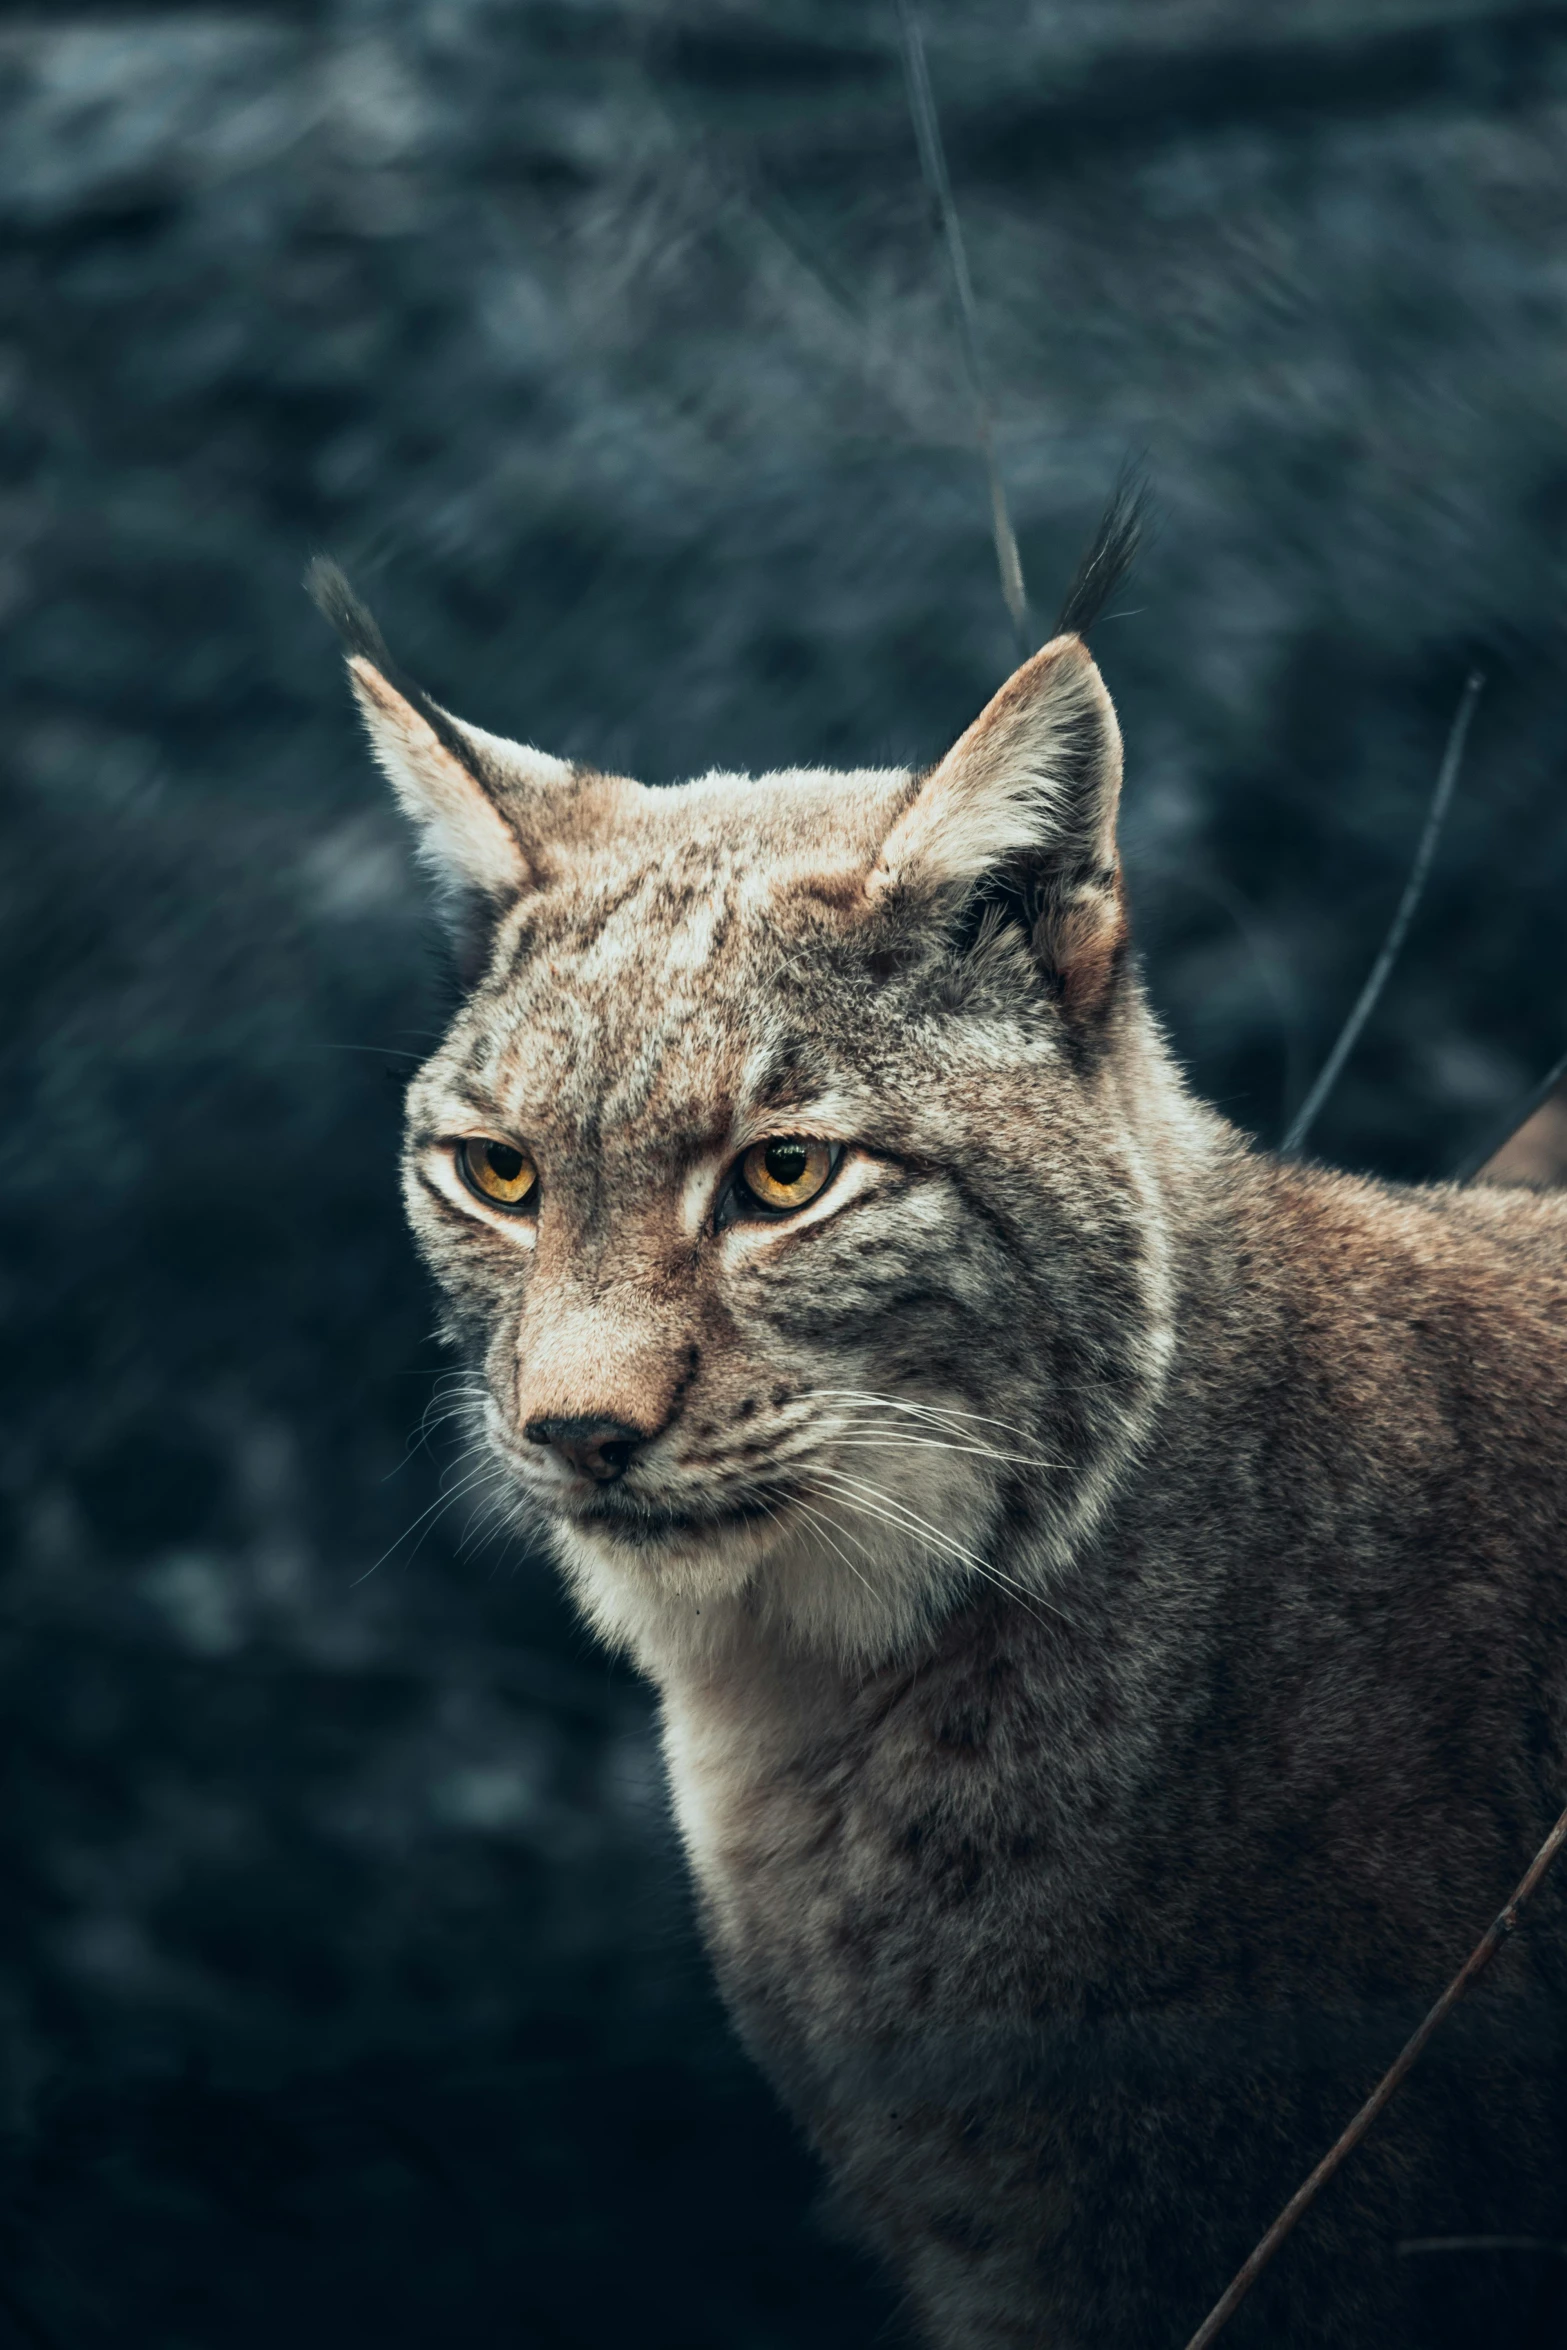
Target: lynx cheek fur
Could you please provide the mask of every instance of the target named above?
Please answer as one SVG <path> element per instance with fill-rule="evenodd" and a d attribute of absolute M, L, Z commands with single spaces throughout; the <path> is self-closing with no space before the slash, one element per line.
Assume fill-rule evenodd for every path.
<path fill-rule="evenodd" d="M 895 2272 L 921 2339 L 944 2350 L 1177 2350 L 1290 2189 L 1326 2147 L 1509 1889 L 1564 1797 L 1565 1212 L 1526 1195 L 1403 1192 L 1269 1162 L 1183 1090 L 1128 962 L 1114 832 L 1121 749 L 1109 700 L 1078 634 L 1047 644 L 932 771 L 711 777 L 663 791 L 583 770 L 461 725 L 392 671 L 371 623 L 326 577 L 373 745 L 448 891 L 473 957 L 473 990 L 410 1094 L 405 1197 L 484 1401 L 479 1428 L 603 1636 L 627 1648 L 660 1690 L 670 1778 L 717 1968 L 738 2027 L 824 2155 L 846 2212 Z M 1293 2240 L 1226 2340 L 1312 2347 L 1558 2341 L 1552 2263 L 1526 2253 L 1401 2254 L 1409 2239 L 1567 2236 L 1559 2041 L 1566 1948 L 1561 1887 L 1549 1885 L 1529 1926 Z"/>

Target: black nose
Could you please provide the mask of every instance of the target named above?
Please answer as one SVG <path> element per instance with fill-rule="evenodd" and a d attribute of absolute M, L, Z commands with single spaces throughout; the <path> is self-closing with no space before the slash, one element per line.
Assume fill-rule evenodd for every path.
<path fill-rule="evenodd" d="M 609 1417 L 539 1417 L 528 1422 L 523 1432 L 529 1440 L 557 1451 L 577 1470 L 599 1484 L 614 1481 L 624 1474 L 636 1450 L 647 1440 L 644 1431 Z"/>

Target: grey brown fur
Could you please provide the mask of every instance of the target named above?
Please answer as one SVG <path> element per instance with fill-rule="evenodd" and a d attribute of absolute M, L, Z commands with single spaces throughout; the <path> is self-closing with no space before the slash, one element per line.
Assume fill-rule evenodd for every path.
<path fill-rule="evenodd" d="M 720 777 L 657 793 L 476 734 L 398 694 L 359 640 L 351 664 L 378 754 L 442 870 L 489 909 L 484 974 L 411 1092 L 405 1186 L 413 1225 L 483 1394 L 475 1425 L 590 1616 L 657 1684 L 672 1788 L 716 1965 L 736 2023 L 823 2155 L 846 2214 L 899 2280 L 918 2337 L 941 2350 L 1177 2350 L 1291 2188 L 1332 2139 L 1502 1900 L 1565 1798 L 1567 1205 L 1519 1194 L 1400 1191 L 1269 1161 L 1185 1092 L 1128 961 L 1114 831 L 1120 741 L 1081 641 L 1065 634 L 1027 664 L 934 771 Z M 1529 1928 L 1301 2229 L 1228 2336 L 1237 2348 L 1555 2342 L 1550 2266 L 1529 2255 L 1401 2255 L 1409 2238 L 1567 2235 L 1560 2059 L 1564 1888 L 1548 1884 Z M 735 1206 L 734 1164 L 757 1138 L 799 1135 L 841 1149 L 820 1196 L 777 1222 Z M 531 1212 L 495 1208 L 463 1184 L 456 1144 L 488 1137 L 538 1165 Z"/>

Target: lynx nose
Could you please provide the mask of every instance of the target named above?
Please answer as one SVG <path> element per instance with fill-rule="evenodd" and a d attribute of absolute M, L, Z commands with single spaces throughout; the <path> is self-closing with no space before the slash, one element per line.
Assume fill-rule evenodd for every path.
<path fill-rule="evenodd" d="M 577 1471 L 598 1483 L 610 1483 L 623 1475 L 638 1447 L 647 1440 L 643 1430 L 610 1417 L 538 1417 L 527 1422 L 523 1433 L 530 1441 L 553 1449 Z"/>

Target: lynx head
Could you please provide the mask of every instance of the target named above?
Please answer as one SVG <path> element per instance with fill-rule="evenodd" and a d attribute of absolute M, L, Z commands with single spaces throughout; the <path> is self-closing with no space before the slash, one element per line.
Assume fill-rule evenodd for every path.
<path fill-rule="evenodd" d="M 1063 632 L 1020 668 L 945 757 L 930 770 L 716 774 L 664 789 L 592 771 L 459 723 L 394 671 L 372 626 L 333 573 L 317 589 L 342 628 L 371 742 L 441 881 L 470 963 L 471 992 L 409 1094 L 404 1193 L 413 1227 L 484 1399 L 477 1429 L 601 1630 L 647 1659 L 754 1630 L 861 1661 L 906 1644 L 984 1578 L 1044 1590 L 1096 1519 L 1149 1418 L 1169 1346 L 1166 1253 L 1153 1129 L 1180 1101 L 1128 963 L 1115 831 L 1121 748 L 1109 696 L 1079 634 Z"/>

